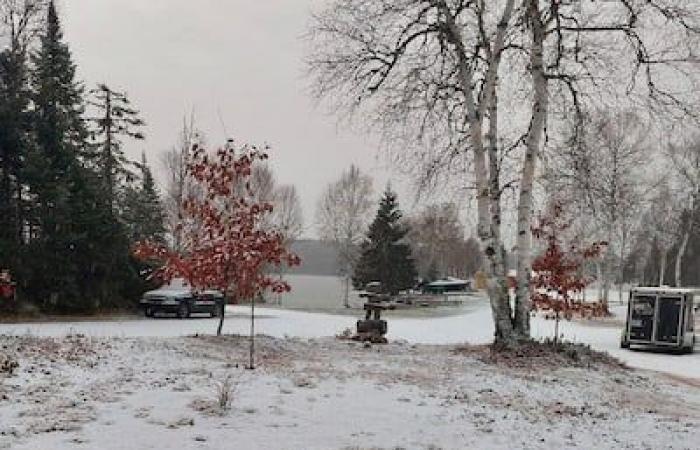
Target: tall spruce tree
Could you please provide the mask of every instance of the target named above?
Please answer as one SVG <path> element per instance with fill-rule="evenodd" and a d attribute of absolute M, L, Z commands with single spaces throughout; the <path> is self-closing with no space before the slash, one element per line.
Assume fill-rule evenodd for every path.
<path fill-rule="evenodd" d="M 27 219 L 32 231 L 23 265 L 26 269 L 22 277 L 26 286 L 27 298 L 38 304 L 45 310 L 57 312 L 86 311 L 109 306 L 121 306 L 127 296 L 126 289 L 138 284 L 138 268 L 132 263 L 129 252 L 130 246 L 123 227 L 106 204 L 105 192 L 100 188 L 99 177 L 92 167 L 86 129 L 83 116 L 84 108 L 83 90 L 75 75 L 76 69 L 69 48 L 64 42 L 55 4 L 52 0 L 48 5 L 46 17 L 38 48 L 33 57 L 33 70 L 31 76 L 32 100 L 32 125 L 35 144 L 27 159 L 25 181 L 29 188 L 31 212 Z"/>
<path fill-rule="evenodd" d="M 131 242 L 149 241 L 160 244 L 165 244 L 165 212 L 150 168 L 146 159 L 145 153 L 142 153 L 142 161 L 138 164 L 140 175 L 137 183 L 126 186 L 124 190 L 124 198 L 123 215 L 128 231 L 129 238 Z"/>
<path fill-rule="evenodd" d="M 394 295 L 400 291 L 413 286 L 417 275 L 411 253 L 410 246 L 403 241 L 409 229 L 401 223 L 402 214 L 399 209 L 396 195 L 388 186 L 384 193 L 376 216 L 369 228 L 367 238 L 361 246 L 361 256 L 354 269 L 353 283 L 356 288 L 363 288 L 368 282 L 380 282 L 382 292 Z"/>
<path fill-rule="evenodd" d="M 27 148 L 31 145 L 29 108 L 30 96 L 28 80 L 26 51 L 12 42 L 10 48 L 0 52 L 0 268 L 8 268 L 15 274 L 20 267 L 19 260 L 22 236 L 23 213 L 24 209 L 22 194 L 23 178 L 22 170 L 26 157 Z"/>
<path fill-rule="evenodd" d="M 0 10 L 0 34 L 2 43 L 0 53 L 0 268 L 10 269 L 15 279 L 21 280 L 21 272 L 25 266 L 21 261 L 25 250 L 23 246 L 23 235 L 26 206 L 24 193 L 25 189 L 24 172 L 28 149 L 32 146 L 30 106 L 31 101 L 29 85 L 28 50 L 34 39 L 37 22 L 41 17 L 43 9 L 40 0 L 25 0 L 21 1 L 3 1 Z M 19 283 L 20 291 L 25 284 Z"/>
<path fill-rule="evenodd" d="M 82 150 L 86 134 L 82 118 L 83 109 L 82 88 L 75 78 L 76 67 L 72 60 L 70 51 L 64 41 L 55 5 L 52 0 L 48 5 L 46 19 L 38 50 L 33 56 L 32 88 L 34 137 L 36 144 L 27 161 L 26 179 L 32 198 L 32 213 L 29 219 L 37 234 L 30 243 L 30 258 L 27 262 L 31 272 L 26 276 L 30 280 L 32 297 L 45 307 L 53 309 L 67 308 L 79 302 L 80 293 L 75 281 L 78 275 L 78 268 L 69 256 L 75 247 L 74 235 L 75 223 L 71 204 L 75 178 L 79 172 L 80 164 L 78 157 Z"/>
<path fill-rule="evenodd" d="M 124 182 L 129 182 L 134 176 L 128 168 L 129 162 L 123 152 L 121 140 L 126 137 L 138 140 L 144 140 L 144 135 L 140 130 L 145 124 L 136 109 L 132 108 L 127 94 L 113 90 L 105 84 L 99 84 L 96 89 L 91 90 L 92 98 L 89 103 L 97 109 L 97 116 L 91 119 L 95 126 L 93 137 L 96 150 L 95 158 L 98 165 L 102 180 L 102 185 L 109 205 L 115 208 L 120 186 Z"/>

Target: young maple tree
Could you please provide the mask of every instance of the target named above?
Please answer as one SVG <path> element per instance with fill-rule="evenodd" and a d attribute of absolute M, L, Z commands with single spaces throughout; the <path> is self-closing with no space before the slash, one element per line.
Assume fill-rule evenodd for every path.
<path fill-rule="evenodd" d="M 581 266 L 588 260 L 599 257 L 607 243 L 603 242 L 596 242 L 581 248 L 575 239 L 567 245 L 563 242 L 565 232 L 571 227 L 571 221 L 566 219 L 561 204 L 554 203 L 547 214 L 538 216 L 536 225 L 532 226 L 532 233 L 535 238 L 544 242 L 546 246 L 544 252 L 536 257 L 532 265 L 534 276 L 531 284 L 533 289 L 531 294 L 532 310 L 546 311 L 546 318 L 552 318 L 556 321 L 554 343 L 558 340 L 560 318 L 571 320 L 574 316 L 585 317 L 598 317 L 608 315 L 607 305 L 602 302 L 584 302 L 575 295 L 581 293 L 594 279 L 581 274 Z"/>
<path fill-rule="evenodd" d="M 183 219 L 179 226 L 183 232 L 183 250 L 178 252 L 153 242 L 141 242 L 136 245 L 134 253 L 140 259 L 159 262 L 153 276 L 167 283 L 177 276 L 185 279 L 195 290 L 216 289 L 224 293 L 226 301 L 233 302 L 247 299 L 251 302 L 250 368 L 254 368 L 254 316 L 255 300 L 266 291 L 280 293 L 289 291 L 290 287 L 285 281 L 271 275 L 270 267 L 285 264 L 292 266 L 299 264 L 299 258 L 285 247 L 283 236 L 262 226 L 274 207 L 269 203 L 256 201 L 250 182 L 253 164 L 267 159 L 267 154 L 254 146 L 244 145 L 236 146 L 232 140 L 213 155 L 197 145 L 193 146 L 186 171 L 187 176 L 195 187 L 192 194 L 183 201 Z M 217 335 L 221 335 L 224 319 L 224 308 L 222 303 Z"/>

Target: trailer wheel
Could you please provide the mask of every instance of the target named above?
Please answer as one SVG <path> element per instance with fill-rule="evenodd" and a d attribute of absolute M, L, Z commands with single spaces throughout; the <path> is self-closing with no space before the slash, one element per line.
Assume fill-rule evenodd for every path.
<path fill-rule="evenodd" d="M 629 349 L 630 347 L 630 343 L 625 341 L 621 341 L 620 346 L 620 348 L 625 349 Z"/>
<path fill-rule="evenodd" d="M 696 339 L 694 335 L 693 338 L 692 342 L 690 346 L 683 349 L 683 353 L 687 354 L 691 354 L 694 352 L 694 348 L 696 343 Z"/>

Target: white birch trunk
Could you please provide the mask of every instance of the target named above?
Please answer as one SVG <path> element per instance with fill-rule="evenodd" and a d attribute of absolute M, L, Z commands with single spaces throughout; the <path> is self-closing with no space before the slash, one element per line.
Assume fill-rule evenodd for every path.
<path fill-rule="evenodd" d="M 603 295 L 601 298 L 606 305 L 610 302 L 610 259 L 607 253 L 603 259 Z"/>
<path fill-rule="evenodd" d="M 659 273 L 659 287 L 663 286 L 663 284 L 664 286 L 667 257 L 667 250 L 662 248 L 661 253 L 661 257 Z"/>
<path fill-rule="evenodd" d="M 627 229 L 628 228 L 624 227 L 622 233 L 621 245 L 620 250 L 618 272 L 619 279 L 618 288 L 618 300 L 619 304 L 623 304 L 623 293 L 622 293 L 624 281 L 624 268 L 625 264 L 624 259 L 626 247 L 627 235 Z"/>
<path fill-rule="evenodd" d="M 610 283 L 610 274 L 609 261 L 605 261 L 603 271 L 603 293 L 602 300 L 606 305 L 609 303 Z"/>
<path fill-rule="evenodd" d="M 344 298 L 343 303 L 345 308 L 350 308 L 349 299 L 349 295 L 350 277 L 349 273 L 347 273 L 344 278 Z"/>
<path fill-rule="evenodd" d="M 541 20 L 538 0 L 529 0 L 527 8 L 528 21 L 532 31 L 532 40 L 530 52 L 530 67 L 534 89 L 530 129 L 527 136 L 527 146 L 522 169 L 518 208 L 517 231 L 517 279 L 515 313 L 515 330 L 521 338 L 530 338 L 530 289 L 531 267 L 531 224 L 533 205 L 533 197 L 534 179 L 548 108 L 548 93 L 547 82 L 544 71 L 543 45 L 544 41 L 544 26 Z"/>
<path fill-rule="evenodd" d="M 498 310 L 494 312 L 494 318 L 498 317 L 502 321 L 508 320 L 508 324 L 502 324 L 501 328 L 505 327 L 512 328 L 511 318 L 512 314 L 505 262 L 505 249 L 502 242 L 501 227 L 502 218 L 501 203 L 501 193 L 497 134 L 498 126 L 497 97 L 494 83 L 493 91 L 489 97 L 492 103 L 489 107 L 489 123 L 487 131 L 489 170 L 489 190 L 490 224 L 489 236 L 490 242 L 488 254 L 491 274 L 489 286 L 489 297 L 497 300 L 491 303 L 496 306 Z"/>
<path fill-rule="evenodd" d="M 487 285 L 495 327 L 495 341 L 513 342 L 515 338 L 510 310 L 510 302 L 505 281 L 505 275 L 497 272 L 505 272 L 504 264 L 499 261 L 502 245 L 499 234 L 493 234 L 492 218 L 494 213 L 500 214 L 500 204 L 494 205 L 490 193 L 485 150 L 483 142 L 483 120 L 486 107 L 495 107 L 496 98 L 491 94 L 495 93 L 501 53 L 508 23 L 512 15 L 514 0 L 508 0 L 499 24 L 484 86 L 487 98 L 483 99 L 481 104 L 477 106 L 473 89 L 473 75 L 467 51 L 463 42 L 460 28 L 455 22 L 451 12 L 444 1 L 441 6 L 446 22 L 448 38 L 454 46 L 458 64 L 458 79 L 464 93 L 470 134 L 470 142 L 472 149 L 477 188 L 477 202 L 478 218 L 477 233 L 488 261 L 486 265 Z M 495 137 L 497 123 L 495 119 L 491 129 Z"/>
<path fill-rule="evenodd" d="M 686 226 L 681 243 L 679 247 L 678 254 L 675 261 L 675 287 L 682 287 L 682 260 L 686 250 L 690 235 L 690 232 Z"/>

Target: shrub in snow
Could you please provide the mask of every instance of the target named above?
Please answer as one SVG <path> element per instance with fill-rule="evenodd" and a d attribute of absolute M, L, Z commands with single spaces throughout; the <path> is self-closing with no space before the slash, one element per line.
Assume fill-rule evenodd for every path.
<path fill-rule="evenodd" d="M 588 260 L 598 257 L 607 243 L 598 241 L 582 248 L 575 238 L 568 245 L 564 244 L 564 236 L 572 222 L 564 218 L 563 209 L 560 204 L 554 203 L 547 214 L 539 216 L 536 225 L 532 227 L 533 236 L 545 244 L 545 249 L 532 263 L 533 272 L 531 300 L 533 310 L 540 310 L 548 313 L 546 317 L 552 318 L 556 321 L 554 343 L 557 344 L 558 336 L 559 322 L 562 317 L 570 321 L 574 316 L 587 317 L 595 317 L 608 315 L 607 305 L 601 302 L 587 303 L 577 299 L 575 295 L 582 292 L 593 280 L 581 274 L 582 265 Z"/>
<path fill-rule="evenodd" d="M 235 391 L 236 384 L 229 374 L 223 381 L 216 383 L 217 404 L 220 413 L 223 414 L 229 410 L 230 410 L 231 404 L 233 400 L 233 396 Z"/>

